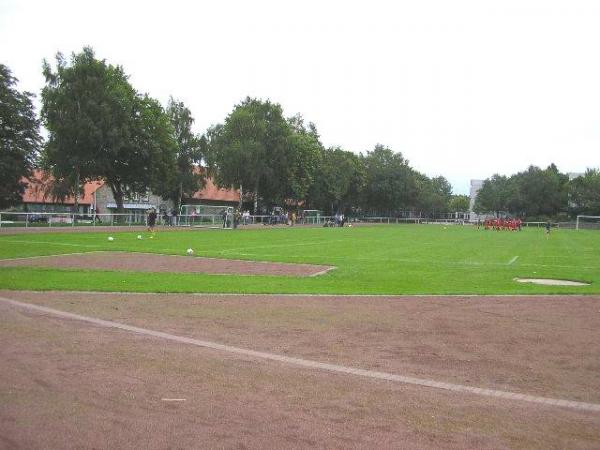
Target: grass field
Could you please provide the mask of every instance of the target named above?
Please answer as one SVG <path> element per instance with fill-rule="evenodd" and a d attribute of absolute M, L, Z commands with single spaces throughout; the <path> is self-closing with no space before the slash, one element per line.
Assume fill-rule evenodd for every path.
<path fill-rule="evenodd" d="M 600 295 L 600 287 L 600 232 L 557 230 L 547 239 L 542 229 L 527 229 L 517 233 L 485 231 L 468 226 L 384 225 L 346 228 L 261 228 L 237 230 L 158 231 L 152 240 L 147 232 L 118 231 L 0 234 L 0 260 L 103 251 L 139 252 L 143 255 L 116 255 L 127 269 L 142 259 L 144 269 L 159 258 L 170 272 L 118 271 L 110 253 L 37 260 L 51 261 L 49 267 L 0 267 L 0 435 L 0 448 L 218 448 L 303 449 L 307 448 L 516 449 L 600 449 L 600 352 Z M 247 260 L 330 265 L 336 268 L 316 277 L 176 273 L 175 264 L 194 262 L 194 256 Z M 556 278 L 591 282 L 583 287 L 538 286 L 514 282 L 515 277 Z M 91 270 L 94 257 L 107 257 L 109 270 Z M 70 259 L 86 268 L 58 269 L 60 260 Z M 471 296 L 397 296 L 393 294 L 475 294 Z M 392 294 L 370 296 L 306 295 L 301 294 Z M 543 294 L 551 296 L 507 296 L 478 294 Z M 150 257 L 143 253 L 177 255 L 181 258 Z M 184 256 L 188 247 L 196 250 L 193 256 Z"/>
<path fill-rule="evenodd" d="M 600 293 L 600 234 L 596 231 L 555 230 L 548 240 L 541 229 L 526 229 L 521 232 L 498 232 L 479 230 L 469 226 L 409 225 L 384 225 L 347 228 L 266 228 L 232 231 L 215 230 L 197 231 L 158 231 L 153 239 L 144 231 L 142 241 L 136 238 L 139 232 L 125 231 L 111 234 L 116 240 L 108 242 L 108 232 L 76 233 L 21 234 L 0 236 L 0 259 L 108 250 L 184 255 L 186 248 L 194 248 L 195 255 L 219 258 L 334 265 L 336 269 L 327 274 L 313 278 L 162 273 L 145 273 L 55 269 L 51 268 L 0 268 L 0 288 L 8 289 L 164 292 L 310 293 L 330 294 L 503 294 L 566 293 L 589 294 Z M 530 285 L 514 282 L 514 277 L 555 278 L 590 282 L 591 286 L 575 287 Z"/>

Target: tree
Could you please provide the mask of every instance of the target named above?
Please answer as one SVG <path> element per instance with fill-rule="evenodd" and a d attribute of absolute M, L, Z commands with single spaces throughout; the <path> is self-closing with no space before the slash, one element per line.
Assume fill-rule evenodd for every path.
<path fill-rule="evenodd" d="M 600 169 L 588 169 L 584 175 L 571 180 L 569 184 L 570 200 L 572 208 L 577 214 L 600 215 Z"/>
<path fill-rule="evenodd" d="M 299 114 L 287 120 L 292 130 L 290 137 L 288 176 L 288 189 L 285 195 L 286 199 L 293 200 L 297 204 L 301 201 L 306 199 L 309 192 L 310 187 L 314 184 L 318 166 L 321 164 L 323 146 L 320 142 L 316 127 L 313 123 L 309 123 L 308 130 L 304 125 L 303 117 Z"/>
<path fill-rule="evenodd" d="M 363 193 L 363 202 L 365 210 L 372 210 L 379 213 L 388 214 L 404 209 L 408 209 L 414 205 L 417 192 L 416 180 L 414 172 L 410 167 L 407 160 L 399 153 L 395 153 L 390 149 L 378 143 L 373 150 L 361 158 L 365 173 L 365 185 Z"/>
<path fill-rule="evenodd" d="M 450 201 L 449 206 L 449 210 L 452 212 L 464 212 L 469 211 L 470 203 L 470 197 L 467 195 L 453 195 Z"/>
<path fill-rule="evenodd" d="M 552 164 L 543 170 L 535 166 L 531 166 L 525 171 L 514 175 L 511 179 L 515 186 L 515 190 L 512 197 L 509 201 L 509 209 L 512 213 L 532 217 L 543 217 L 554 216 L 560 212 L 566 210 L 568 205 L 568 177 L 560 173 L 555 165 Z"/>
<path fill-rule="evenodd" d="M 346 211 L 358 205 L 361 193 L 363 189 L 365 174 L 360 158 L 355 154 L 338 147 L 331 147 L 321 150 L 320 162 L 315 173 L 314 181 L 307 193 L 307 202 L 309 206 L 333 213 L 340 211 Z"/>
<path fill-rule="evenodd" d="M 514 191 L 511 181 L 505 176 L 495 174 L 490 178 L 485 180 L 477 195 L 474 207 L 474 211 L 479 214 L 490 212 L 494 212 L 498 217 L 502 211 L 507 211 L 509 203 Z"/>
<path fill-rule="evenodd" d="M 17 81 L 7 66 L 0 64 L 0 180 L 0 209 L 20 203 L 27 183 L 22 180 L 29 177 L 34 166 L 39 152 L 42 140 L 39 133 L 39 122 L 36 116 L 32 102 L 33 94 L 26 92 L 19 92 L 15 86 Z"/>
<path fill-rule="evenodd" d="M 76 198 L 85 182 L 100 179 L 104 180 L 111 189 L 119 212 L 124 212 L 123 201 L 126 193 L 145 193 L 150 187 L 157 188 L 161 183 L 170 184 L 174 173 L 176 144 L 173 139 L 173 130 L 163 109 L 157 101 L 145 95 L 138 94 L 130 84 L 122 67 L 107 64 L 105 60 L 97 60 L 92 49 L 86 46 L 81 53 L 72 55 L 70 65 L 60 53 L 56 58 L 56 71 L 44 60 L 44 75 L 47 83 L 42 92 L 42 116 L 49 133 L 49 138 L 43 154 L 44 166 L 51 170 L 56 180 L 64 186 L 68 185 Z"/>
<path fill-rule="evenodd" d="M 244 188 L 252 192 L 254 199 L 254 209 L 256 213 L 259 196 L 267 203 L 281 203 L 290 190 L 289 186 L 291 137 L 292 131 L 284 117 L 280 105 L 248 97 L 233 110 L 227 117 L 224 124 L 211 127 L 206 134 L 208 143 L 207 162 L 219 186 L 234 186 L 239 188 L 242 196 Z"/>
<path fill-rule="evenodd" d="M 431 179 L 419 173 L 420 182 L 419 183 L 418 202 L 420 209 L 427 212 L 431 212 L 434 217 L 436 213 L 448 212 L 451 196 L 452 188 L 449 182 L 442 176 L 435 177 Z"/>
<path fill-rule="evenodd" d="M 201 138 L 193 134 L 191 128 L 194 121 L 190 110 L 181 102 L 175 101 L 171 96 L 166 111 L 174 132 L 173 138 L 176 143 L 176 170 L 171 184 L 164 184 L 160 192 L 163 197 L 171 199 L 178 210 L 183 197 L 192 195 L 204 186 L 205 180 L 204 173 L 198 170 L 198 166 L 202 159 L 202 142 Z"/>

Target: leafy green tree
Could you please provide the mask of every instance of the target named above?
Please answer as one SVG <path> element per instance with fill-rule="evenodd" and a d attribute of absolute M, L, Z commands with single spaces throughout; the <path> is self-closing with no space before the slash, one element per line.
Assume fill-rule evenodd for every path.
<path fill-rule="evenodd" d="M 493 212 L 498 216 L 500 213 L 508 210 L 510 200 L 514 194 L 514 190 L 513 185 L 507 177 L 496 174 L 490 178 L 485 180 L 477 195 L 474 207 L 474 211 L 479 214 Z"/>
<path fill-rule="evenodd" d="M 202 139 L 194 134 L 191 129 L 194 122 L 191 112 L 183 103 L 175 100 L 171 96 L 166 111 L 174 132 L 173 138 L 176 143 L 176 170 L 171 184 L 164 184 L 160 192 L 163 197 L 171 199 L 178 211 L 184 196 L 191 196 L 197 191 L 203 187 L 205 183 L 205 174 L 198 169 L 200 163 L 203 157 L 202 150 Z"/>
<path fill-rule="evenodd" d="M 7 66 L 0 64 L 0 180 L 0 209 L 20 203 L 27 183 L 22 180 L 30 176 L 38 155 L 42 141 L 39 132 L 39 122 L 36 116 L 32 102 L 33 94 L 26 92 L 19 92 L 15 86 L 17 81 Z"/>
<path fill-rule="evenodd" d="M 347 211 L 358 206 L 364 185 L 365 173 L 360 157 L 352 152 L 346 151 L 339 147 L 332 147 L 321 150 L 320 164 L 317 169 L 314 180 L 308 191 L 307 202 L 310 207 L 315 208 L 331 213 L 339 211 Z"/>
<path fill-rule="evenodd" d="M 289 186 L 291 142 L 292 129 L 285 119 L 280 105 L 248 97 L 227 116 L 224 124 L 211 127 L 207 133 L 208 148 L 206 160 L 219 186 L 234 186 L 240 189 L 241 196 L 245 189 L 252 193 L 254 200 L 254 209 L 256 213 L 259 196 L 267 203 L 281 203 L 291 190 Z"/>
<path fill-rule="evenodd" d="M 545 217 L 554 216 L 561 212 L 566 210 L 568 205 L 568 177 L 560 172 L 553 163 L 544 170 L 532 165 L 525 171 L 514 175 L 511 179 L 516 189 L 513 193 L 512 197 L 509 202 L 509 210 L 514 214 L 518 214 L 530 217 Z"/>
<path fill-rule="evenodd" d="M 365 172 L 365 185 L 363 193 L 363 201 L 364 209 L 383 214 L 389 214 L 404 209 L 409 209 L 415 204 L 417 193 L 417 184 L 415 174 L 401 153 L 395 153 L 390 149 L 377 143 L 374 150 L 361 157 Z"/>
<path fill-rule="evenodd" d="M 421 210 L 433 216 L 439 213 L 443 213 L 448 211 L 451 197 L 452 188 L 449 182 L 442 176 L 431 178 L 426 177 L 425 175 L 419 174 L 418 193 L 418 204 Z"/>
<path fill-rule="evenodd" d="M 600 169 L 588 169 L 584 175 L 571 180 L 569 184 L 570 198 L 570 203 L 573 209 L 577 214 L 600 215 Z"/>
<path fill-rule="evenodd" d="M 452 212 L 464 212 L 469 211 L 470 201 L 470 197 L 467 195 L 453 195 L 450 200 L 449 205 L 449 210 Z"/>
<path fill-rule="evenodd" d="M 171 184 L 175 168 L 176 145 L 173 138 L 174 132 L 167 116 L 159 103 L 146 95 L 139 95 L 130 84 L 121 66 L 108 65 L 105 60 L 97 60 L 92 49 L 86 46 L 80 54 L 73 54 L 69 64 L 60 53 L 56 58 L 56 71 L 44 60 L 44 75 L 47 83 L 42 92 L 42 116 L 49 133 L 49 138 L 43 154 L 44 166 L 51 170 L 58 183 L 63 186 L 68 185 L 77 197 L 84 182 L 103 179 L 111 189 L 119 212 L 124 212 L 123 203 L 126 193 L 143 193 L 164 183 Z"/>
<path fill-rule="evenodd" d="M 316 130 L 316 126 L 311 122 L 306 129 L 301 115 L 297 115 L 287 120 L 292 130 L 290 138 L 288 177 L 288 189 L 285 197 L 298 203 L 308 197 L 310 187 L 314 184 L 317 171 L 317 167 L 321 164 L 322 152 L 323 148 Z"/>

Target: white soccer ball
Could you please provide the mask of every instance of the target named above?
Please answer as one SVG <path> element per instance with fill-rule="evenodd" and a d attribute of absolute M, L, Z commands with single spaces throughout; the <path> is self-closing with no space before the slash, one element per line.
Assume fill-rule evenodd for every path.
<path fill-rule="evenodd" d="M 190 248 L 188 248 L 186 252 L 187 252 L 188 255 L 192 255 L 194 252 L 194 250 Z"/>
<path fill-rule="evenodd" d="M 112 241 L 115 239 L 111 236 L 109 236 L 108 239 L 108 241 Z"/>
<path fill-rule="evenodd" d="M 142 239 L 142 235 L 137 235 L 137 239 L 141 240 Z"/>

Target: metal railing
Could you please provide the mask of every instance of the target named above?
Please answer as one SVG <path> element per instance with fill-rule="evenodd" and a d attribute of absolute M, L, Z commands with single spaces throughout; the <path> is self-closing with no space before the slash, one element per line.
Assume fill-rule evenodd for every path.
<path fill-rule="evenodd" d="M 132 214 L 126 213 L 122 214 L 112 213 L 91 215 L 78 213 L 61 213 L 4 211 L 0 213 L 0 227 L 23 227 L 27 228 L 32 227 L 42 228 L 86 226 L 96 227 L 105 226 L 141 226 L 146 225 L 146 214 Z"/>
<path fill-rule="evenodd" d="M 0 227 L 35 227 L 39 228 L 76 227 L 85 227 L 120 226 L 126 227 L 137 226 L 147 226 L 147 213 L 117 213 L 95 214 L 34 212 L 0 211 Z M 387 224 L 431 224 L 454 225 L 475 225 L 477 222 L 469 222 L 462 219 L 448 219 L 417 217 L 408 218 L 379 216 L 381 217 L 347 217 L 345 223 Z M 202 215 L 192 214 L 191 215 L 169 216 L 158 216 L 156 226 L 200 227 L 202 226 L 221 227 L 223 223 L 221 214 Z M 288 224 L 287 218 L 278 216 L 276 220 L 273 215 L 251 215 L 240 219 L 238 226 L 261 224 L 265 225 L 282 224 Z M 296 224 L 301 225 L 312 225 L 319 226 L 335 224 L 335 216 L 320 216 L 298 217 Z M 552 222 L 552 227 L 568 229 L 576 228 L 576 222 Z M 522 227 L 545 227 L 546 222 L 538 221 L 522 222 Z M 594 224 L 596 229 L 600 225 Z M 233 220 L 230 216 L 229 221 Z"/>

